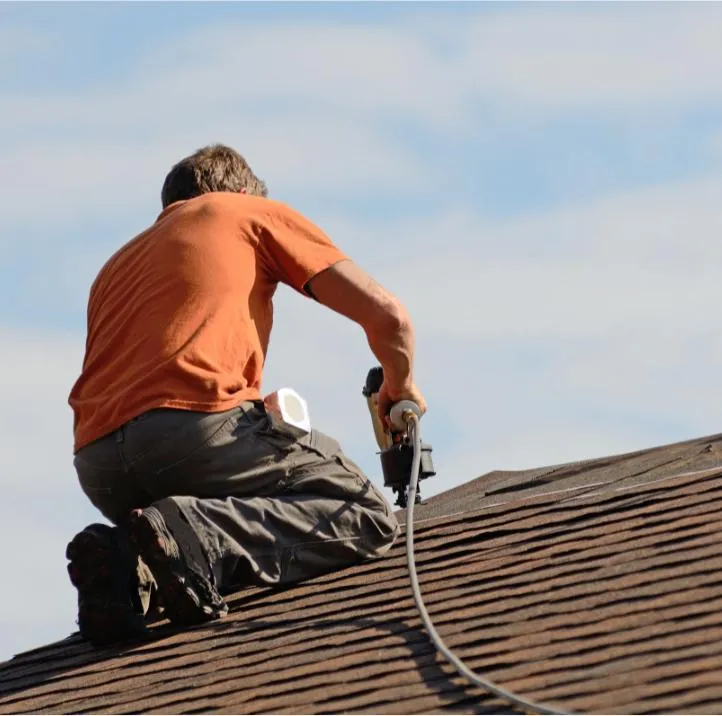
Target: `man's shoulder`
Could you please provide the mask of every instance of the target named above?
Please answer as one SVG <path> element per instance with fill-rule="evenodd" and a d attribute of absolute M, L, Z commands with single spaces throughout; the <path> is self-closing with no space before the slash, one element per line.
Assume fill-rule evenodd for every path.
<path fill-rule="evenodd" d="M 241 220 L 257 222 L 270 228 L 274 225 L 297 226 L 305 225 L 310 222 L 309 218 L 287 203 L 270 198 L 231 192 L 213 192 L 194 198 L 191 202 L 198 202 L 198 206 L 214 207 L 220 211 L 229 213 Z"/>
<path fill-rule="evenodd" d="M 232 192 L 210 192 L 190 200 L 196 207 L 207 206 L 216 206 L 247 214 L 256 214 L 297 213 L 293 208 L 283 202 L 265 197 Z"/>

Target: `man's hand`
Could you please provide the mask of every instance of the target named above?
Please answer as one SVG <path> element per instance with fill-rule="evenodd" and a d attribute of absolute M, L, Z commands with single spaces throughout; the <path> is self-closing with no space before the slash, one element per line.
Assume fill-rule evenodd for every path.
<path fill-rule="evenodd" d="M 393 405 L 401 400 L 409 400 L 417 404 L 420 409 L 421 415 L 425 414 L 427 410 L 427 405 L 425 399 L 414 383 L 407 389 L 396 391 L 390 390 L 385 380 L 378 393 L 378 413 L 383 425 L 389 428 L 389 413 Z"/>

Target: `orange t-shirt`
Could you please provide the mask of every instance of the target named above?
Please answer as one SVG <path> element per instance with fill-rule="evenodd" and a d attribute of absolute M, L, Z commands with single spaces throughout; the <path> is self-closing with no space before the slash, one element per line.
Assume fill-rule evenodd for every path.
<path fill-rule="evenodd" d="M 260 399 L 261 378 L 273 320 L 272 297 L 280 281 L 305 294 L 305 284 L 318 273 L 347 258 L 318 227 L 284 204 L 260 197 L 220 192 L 174 203 L 165 209 L 152 226 L 121 248 L 101 270 L 90 291 L 86 351 L 81 374 L 71 391 L 69 402 L 74 411 L 75 452 L 149 409 L 165 407 L 206 412 L 226 411 L 244 401 Z"/>

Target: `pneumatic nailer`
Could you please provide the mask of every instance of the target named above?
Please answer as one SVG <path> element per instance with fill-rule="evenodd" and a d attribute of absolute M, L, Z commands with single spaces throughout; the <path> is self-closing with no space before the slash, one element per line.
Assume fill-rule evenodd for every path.
<path fill-rule="evenodd" d="M 409 401 L 401 401 L 393 406 L 390 415 L 390 428 L 383 423 L 378 413 L 378 393 L 383 383 L 384 376 L 382 367 L 375 367 L 369 371 L 365 385 L 362 391 L 367 400 L 377 443 L 379 447 L 385 486 L 393 489 L 397 496 L 396 504 L 403 509 L 407 504 L 407 493 L 411 476 L 413 449 L 403 417 L 405 410 L 418 411 L 418 407 Z M 431 445 L 422 442 L 418 481 L 436 475 L 433 463 Z M 417 489 L 415 503 L 421 502 L 420 493 Z"/>

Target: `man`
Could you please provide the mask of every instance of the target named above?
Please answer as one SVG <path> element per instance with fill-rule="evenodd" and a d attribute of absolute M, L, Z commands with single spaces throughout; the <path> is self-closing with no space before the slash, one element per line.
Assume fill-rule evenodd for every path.
<path fill-rule="evenodd" d="M 408 398 L 427 408 L 413 380 L 414 334 L 408 314 L 398 301 L 354 264 L 318 227 L 287 206 L 267 198 L 267 189 L 237 152 L 220 144 L 203 148 L 173 166 L 162 187 L 162 211 L 155 223 L 120 249 L 103 267 L 90 290 L 86 352 L 81 373 L 68 398 L 74 411 L 75 467 L 84 493 L 114 526 L 92 524 L 72 539 L 67 550 L 69 577 L 78 590 L 80 633 L 97 645 L 143 633 L 150 594 L 156 590 L 167 616 L 175 623 L 188 625 L 222 617 L 228 610 L 223 597 L 244 584 L 281 585 L 386 553 L 400 530 L 388 502 L 333 439 L 315 430 L 300 437 L 265 410 L 261 390 L 262 371 L 272 325 L 272 297 L 280 281 L 359 324 L 386 374 L 379 396 L 379 413 L 385 417 L 393 402 Z"/>

